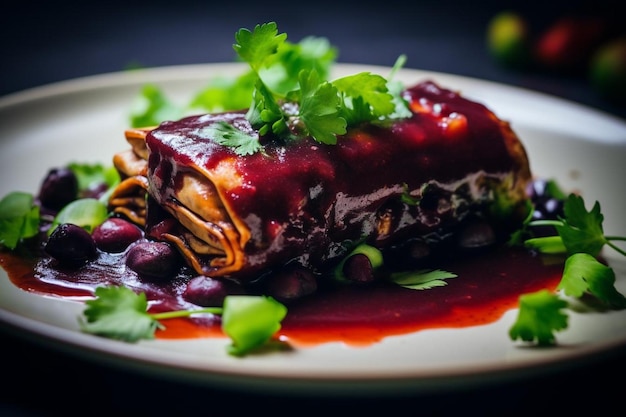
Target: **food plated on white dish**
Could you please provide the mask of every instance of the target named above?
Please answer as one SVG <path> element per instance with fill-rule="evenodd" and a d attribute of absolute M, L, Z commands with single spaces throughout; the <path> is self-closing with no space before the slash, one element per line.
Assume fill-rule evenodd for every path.
<path fill-rule="evenodd" d="M 619 308 L 598 312 L 582 303 L 568 313 L 566 328 L 556 334 L 556 343 L 549 348 L 533 349 L 521 341 L 512 339 L 509 332 L 518 319 L 517 289 L 501 307 L 492 312 L 466 307 L 479 316 L 465 321 L 457 319 L 386 331 L 378 321 L 381 313 L 361 308 L 365 324 L 343 326 L 326 328 L 333 337 L 323 338 L 324 322 L 313 331 L 317 337 L 298 336 L 288 314 L 302 310 L 301 317 L 317 318 L 290 300 L 283 300 L 287 317 L 271 342 L 243 355 L 232 355 L 231 342 L 221 332 L 221 312 L 207 312 L 205 316 L 159 321 L 156 337 L 131 342 L 110 339 L 85 331 L 85 305 L 94 300 L 94 287 L 106 280 L 95 282 L 68 280 L 65 287 L 57 275 L 40 275 L 34 280 L 14 278 L 24 265 L 9 264 L 13 258 L 4 257 L 2 266 L 13 274 L 1 271 L 0 312 L 3 321 L 45 341 L 52 341 L 97 359 L 116 362 L 121 365 L 210 383 L 295 390 L 319 390 L 418 387 L 426 389 L 443 384 L 460 384 L 554 368 L 623 345 L 626 340 L 625 312 Z M 215 64 L 142 70 L 92 77 L 44 87 L 9 96 L 0 101 L 2 141 L 2 177 L 13 179 L 1 185 L 0 196 L 18 190 L 37 194 L 50 169 L 77 163 L 112 165 L 114 155 L 119 155 L 140 138 L 134 154 L 142 154 L 141 141 L 156 143 L 160 132 L 163 137 L 174 134 L 165 126 L 142 129 L 146 137 L 134 135 L 128 116 L 140 90 L 147 84 L 158 85 L 174 102 L 185 103 L 212 78 L 246 72 L 244 64 Z M 489 110 L 515 132 L 527 155 L 528 166 L 535 178 L 554 179 L 562 190 L 570 190 L 583 197 L 589 210 L 595 200 L 601 203 L 605 236 L 626 236 L 626 231 L 618 216 L 626 210 L 625 201 L 616 191 L 625 169 L 621 162 L 626 154 L 626 126 L 622 121 L 577 105 L 540 94 L 474 79 L 416 70 L 337 64 L 333 67 L 331 79 L 339 79 L 360 73 L 390 75 L 407 87 L 422 85 L 428 91 L 440 89 L 446 97 L 455 96 Z M 464 282 L 460 266 L 431 281 L 430 289 L 407 289 L 410 293 L 429 294 L 437 304 L 437 291 L 452 291 L 460 282 L 471 283 L 469 268 Z M 436 122 L 448 129 L 462 118 L 441 111 L 443 102 L 415 99 L 414 112 L 437 113 Z M 143 168 L 153 173 L 164 166 L 154 163 L 151 169 L 141 157 L 131 160 L 140 164 L 139 172 L 123 171 L 131 162 L 115 166 L 127 177 L 152 184 L 145 188 L 129 188 L 133 191 L 155 191 L 156 177 L 137 175 Z M 179 245 L 182 254 L 187 254 L 187 281 L 207 270 L 197 256 L 199 245 Z M 615 290 L 624 294 L 625 263 L 618 254 L 606 249 L 603 254 L 616 276 Z M 409 207 L 426 187 L 409 187 L 403 202 Z M 485 275 L 490 257 L 482 254 L 478 267 Z M 174 216 L 184 224 L 185 219 L 175 209 L 165 217 Z M 139 276 L 129 288 L 144 288 Z M 172 149 L 153 145 L 162 155 Z M 522 175 L 527 183 L 533 183 L 529 172 Z M 551 280 L 548 285 L 554 290 L 559 280 Z M 325 314 L 323 320 L 332 321 L 333 314 Z M 318 142 L 314 147 L 336 146 Z M 231 257 L 242 261 L 236 250 Z M 147 198 L 159 200 L 156 192 Z M 234 159 L 247 156 L 228 154 Z M 312 303 L 310 309 L 320 308 Z"/>

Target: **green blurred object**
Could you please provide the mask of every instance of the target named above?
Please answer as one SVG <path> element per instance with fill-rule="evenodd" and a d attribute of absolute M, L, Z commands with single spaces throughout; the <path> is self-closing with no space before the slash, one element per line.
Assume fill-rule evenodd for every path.
<path fill-rule="evenodd" d="M 509 11 L 502 11 L 495 15 L 489 22 L 487 28 L 487 45 L 490 53 L 498 62 L 512 68 L 521 68 L 525 67 L 529 64 L 530 60 L 529 32 L 526 20 L 522 16 L 517 13 Z"/>
<path fill-rule="evenodd" d="M 608 42 L 599 48 L 597 52 L 593 55 L 590 66 L 590 82 L 597 91 L 608 99 L 622 103 L 626 103 L 626 37 L 621 37 Z"/>

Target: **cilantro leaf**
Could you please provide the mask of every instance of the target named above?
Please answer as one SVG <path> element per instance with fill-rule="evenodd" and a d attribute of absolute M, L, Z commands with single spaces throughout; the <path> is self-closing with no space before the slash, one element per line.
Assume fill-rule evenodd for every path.
<path fill-rule="evenodd" d="M 334 80 L 332 83 L 338 90 L 344 101 L 343 109 L 351 125 L 365 121 L 369 121 L 382 116 L 386 116 L 394 112 L 395 106 L 392 95 L 388 92 L 386 79 L 379 75 L 368 72 L 362 72 L 357 74 L 347 76 Z"/>
<path fill-rule="evenodd" d="M 258 71 L 258 75 L 268 87 L 277 94 L 282 96 L 298 88 L 299 82 L 298 80 L 300 71 L 304 69 L 314 70 L 318 72 L 321 78 L 326 80 L 329 75 L 331 67 L 335 60 L 337 55 L 337 50 L 329 42 L 326 38 L 308 37 L 295 44 L 285 41 L 279 48 L 276 54 L 268 57 L 265 66 Z"/>
<path fill-rule="evenodd" d="M 222 314 L 222 329 L 231 339 L 232 343 L 228 348 L 228 353 L 237 356 L 242 356 L 263 345 L 281 328 L 281 322 L 287 313 L 287 307 L 270 297 L 258 296 L 227 296 L 222 307 L 210 307 L 193 310 L 184 310 L 149 313 L 147 299 L 145 293 L 136 293 L 128 287 L 119 286 L 97 287 L 95 293 L 96 298 L 85 302 L 86 307 L 79 321 L 83 332 L 132 343 L 144 339 L 154 339 L 156 329 L 166 329 L 160 321 L 173 318 L 186 317 L 200 313 Z"/>
<path fill-rule="evenodd" d="M 246 116 L 250 122 L 252 126 L 258 129 L 259 136 L 263 136 L 269 133 L 280 135 L 288 131 L 287 121 L 283 112 L 270 90 L 259 80 L 253 97 L 255 99 Z"/>
<path fill-rule="evenodd" d="M 391 274 L 391 280 L 395 283 L 403 287 L 411 289 L 420 290 L 428 289 L 447 285 L 446 279 L 458 277 L 457 275 L 447 271 L 437 269 L 435 270 L 423 270 L 400 272 Z"/>
<path fill-rule="evenodd" d="M 582 197 L 574 194 L 570 194 L 565 202 L 563 223 L 555 226 L 562 239 L 565 246 L 570 254 L 581 252 L 597 256 L 606 242 L 603 231 L 602 225 L 604 218 L 602 214 L 599 202 L 595 203 L 592 209 L 588 212 L 585 208 L 584 202 Z"/>
<path fill-rule="evenodd" d="M 300 106 L 299 115 L 305 126 L 307 131 L 316 141 L 326 144 L 336 144 L 337 140 L 336 135 L 346 134 L 346 120 L 339 116 L 338 110 L 339 102 L 339 98 L 336 87 L 326 81 L 320 82 L 320 78 L 316 71 L 309 71 L 303 70 L 300 74 Z"/>
<path fill-rule="evenodd" d="M 145 84 L 142 89 L 140 95 L 136 97 L 131 109 L 130 120 L 131 127 L 144 127 L 155 126 L 166 120 L 178 120 L 184 113 L 184 109 L 178 106 L 168 99 L 160 88 L 152 84 Z"/>
<path fill-rule="evenodd" d="M 218 143 L 225 146 L 231 147 L 237 155 L 243 156 L 253 154 L 262 148 L 257 137 L 244 132 L 228 123 L 224 122 L 217 122 L 202 128 L 201 135 L 209 137 Z"/>
<path fill-rule="evenodd" d="M 256 75 L 253 71 L 248 71 L 236 77 L 227 77 L 223 76 L 214 78 L 209 81 L 208 85 L 196 94 L 191 101 L 189 107 L 193 109 L 199 109 L 212 112 L 240 110 L 249 107 L 251 102 L 255 84 L 257 79 Z"/>
<path fill-rule="evenodd" d="M 141 339 L 153 339 L 156 328 L 162 328 L 159 322 L 146 312 L 148 306 L 145 293 L 137 294 L 126 287 L 110 286 L 112 287 L 98 287 L 95 291 L 96 299 L 85 301 L 86 307 L 84 311 L 85 320 L 80 320 L 81 328 L 85 332 L 128 342 L 136 342 Z"/>
<path fill-rule="evenodd" d="M 517 318 L 509 331 L 509 335 L 513 340 L 520 339 L 528 342 L 532 342 L 536 341 L 538 345 L 545 346 L 555 344 L 555 337 L 554 332 L 567 328 L 568 320 L 568 316 L 561 311 L 568 306 L 567 301 L 561 299 L 555 294 L 545 289 L 535 292 L 522 295 L 519 300 L 519 310 Z"/>
<path fill-rule="evenodd" d="M 29 193 L 13 191 L 5 196 L 0 201 L 0 244 L 12 250 L 16 248 L 20 241 L 35 236 L 39 231 L 40 207 L 34 204 L 34 197 Z"/>
<path fill-rule="evenodd" d="M 591 294 L 608 307 L 615 309 L 626 308 L 626 299 L 615 287 L 615 273 L 612 268 L 600 262 L 597 257 L 605 243 L 622 254 L 626 253 L 610 241 L 615 240 L 626 240 L 622 237 L 604 235 L 602 224 L 604 219 L 598 201 L 590 211 L 586 210 L 583 198 L 574 194 L 569 194 L 564 204 L 564 216 L 558 220 L 525 221 L 523 226 L 554 226 L 559 235 L 531 238 L 524 241 L 526 246 L 547 254 L 568 253 L 558 290 L 562 290 L 566 296 L 580 298 L 585 294 Z M 532 297 L 526 295 L 520 296 L 520 315 L 510 334 L 513 339 L 519 337 L 530 342 L 536 338 L 539 344 L 550 344 L 555 342 L 552 332 L 566 327 L 565 314 L 553 310 L 558 304 L 552 296 L 536 294 Z M 551 193 L 562 196 L 564 195 L 555 182 L 547 184 L 551 187 Z M 518 241 L 526 232 L 525 228 L 517 236 Z M 568 306 L 562 303 L 559 309 Z"/>
<path fill-rule="evenodd" d="M 236 43 L 232 46 L 241 59 L 248 63 L 253 70 L 258 73 L 261 68 L 269 57 L 276 54 L 280 46 L 286 41 L 287 34 L 278 34 L 277 26 L 275 22 L 270 22 L 260 25 L 256 25 L 252 31 L 245 28 L 239 29 L 235 35 Z"/>
<path fill-rule="evenodd" d="M 585 293 L 590 293 L 610 308 L 626 308 L 626 297 L 617 291 L 614 285 L 616 279 L 615 274 L 613 269 L 603 264 L 591 255 L 584 253 L 577 253 L 572 255 L 566 260 L 562 279 L 557 289 L 562 289 L 566 295 L 579 298 Z"/>

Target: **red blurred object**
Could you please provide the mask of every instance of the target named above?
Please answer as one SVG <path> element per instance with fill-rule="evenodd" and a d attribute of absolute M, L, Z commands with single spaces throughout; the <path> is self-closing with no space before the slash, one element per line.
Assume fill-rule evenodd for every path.
<path fill-rule="evenodd" d="M 535 60 L 541 68 L 558 71 L 574 71 L 586 69 L 591 56 L 596 49 L 611 33 L 611 26 L 605 18 L 592 16 L 588 17 L 566 16 L 557 20 L 544 31 L 537 39 L 535 47 Z"/>

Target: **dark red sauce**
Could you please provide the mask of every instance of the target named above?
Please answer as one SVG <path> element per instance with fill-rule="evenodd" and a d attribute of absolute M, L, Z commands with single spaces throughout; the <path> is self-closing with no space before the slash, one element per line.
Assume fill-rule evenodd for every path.
<path fill-rule="evenodd" d="M 563 262 L 559 259 L 548 262 L 545 258 L 523 250 L 504 247 L 479 256 L 444 262 L 440 268 L 456 273 L 458 277 L 447 280 L 448 285 L 427 290 L 410 290 L 385 281 L 366 286 L 346 285 L 323 288 L 314 295 L 300 300 L 288 306 L 288 312 L 278 336 L 294 346 L 309 346 L 329 342 L 341 342 L 354 346 L 365 346 L 378 342 L 388 336 L 406 334 L 432 328 L 459 328 L 486 324 L 496 321 L 507 311 L 516 307 L 521 294 L 544 289 L 555 289 L 561 277 Z M 180 274 L 173 282 L 162 284 L 143 282 L 125 268 L 120 255 L 103 254 L 95 261 L 78 269 L 66 270 L 58 269 L 48 260 L 3 251 L 0 255 L 0 266 L 4 268 L 15 285 L 26 291 L 68 298 L 88 299 L 97 285 L 112 284 L 124 284 L 138 291 L 144 291 L 151 302 L 151 312 L 191 307 L 180 295 L 191 275 Z M 157 338 L 222 337 L 219 317 L 166 320 L 166 330 L 157 332 Z"/>
<path fill-rule="evenodd" d="M 425 82 L 405 91 L 414 115 L 388 126 L 368 125 L 353 129 L 335 146 L 321 146 L 310 138 L 288 144 L 266 144 L 265 152 L 237 159 L 231 149 L 216 144 L 204 130 L 213 117 L 254 133 L 243 112 L 195 116 L 162 124 L 147 134 L 146 143 L 150 151 L 148 184 L 151 188 L 147 225 L 161 225 L 161 210 L 158 199 L 173 201 L 187 171 L 213 169 L 220 163 L 233 163 L 242 182 L 225 188 L 219 200 L 226 206 L 236 207 L 235 218 L 246 220 L 254 237 L 246 246 L 246 264 L 236 273 L 251 281 L 258 280 L 262 267 L 279 268 L 287 261 L 297 258 L 306 267 L 330 265 L 345 253 L 344 243 L 358 241 L 366 230 L 375 230 L 376 211 L 389 208 L 397 219 L 390 231 L 370 236 L 383 249 L 410 237 L 452 233 L 462 220 L 450 206 L 471 210 L 472 201 L 445 205 L 427 203 L 452 198 L 454 191 L 423 191 L 422 186 L 433 179 L 459 187 L 459 196 L 465 196 L 465 189 L 482 189 L 480 181 L 502 180 L 513 174 L 522 183 L 529 180 L 525 154 L 509 127 L 484 106 L 461 97 L 458 93 Z M 294 345 L 305 346 L 339 341 L 354 346 L 367 346 L 384 338 L 432 328 L 459 328 L 495 322 L 508 310 L 516 307 L 519 295 L 545 288 L 554 290 L 561 278 L 563 262 L 545 263 L 544 259 L 523 249 L 502 247 L 478 255 L 451 258 L 435 266 L 459 275 L 446 281 L 448 285 L 427 290 L 406 289 L 386 280 L 366 285 L 332 283 L 326 279 L 315 294 L 290 303 L 279 337 Z M 152 312 L 196 308 L 182 297 L 188 281 L 198 273 L 184 266 L 175 278 L 162 282 L 144 281 L 125 265 L 125 253 L 114 254 L 99 252 L 98 258 L 78 268 L 61 268 L 49 258 L 32 254 L 0 252 L 0 263 L 16 286 L 26 291 L 81 300 L 91 298 L 97 285 L 122 285 L 146 294 Z M 156 333 L 161 338 L 222 337 L 219 315 L 166 321 L 167 330 Z M 401 209 L 386 204 L 399 202 L 406 192 L 420 189 L 421 205 L 403 204 Z M 279 240 L 273 233 L 282 224 L 285 228 Z"/>

